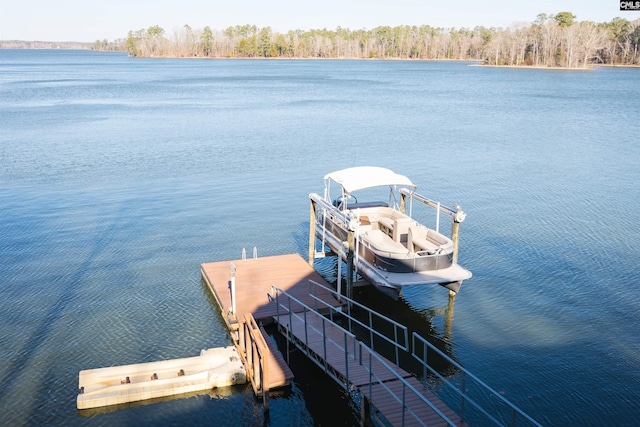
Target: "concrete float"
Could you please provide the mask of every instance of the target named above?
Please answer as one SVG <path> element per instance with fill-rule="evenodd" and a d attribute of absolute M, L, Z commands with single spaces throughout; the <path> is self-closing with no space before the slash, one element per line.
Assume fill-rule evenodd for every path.
<path fill-rule="evenodd" d="M 235 347 L 229 346 L 202 350 L 200 356 L 171 360 L 167 360 L 137 364 L 101 368 L 80 371 L 77 404 L 77 409 L 86 409 L 132 402 L 193 392 L 246 383 L 246 371 Z"/>

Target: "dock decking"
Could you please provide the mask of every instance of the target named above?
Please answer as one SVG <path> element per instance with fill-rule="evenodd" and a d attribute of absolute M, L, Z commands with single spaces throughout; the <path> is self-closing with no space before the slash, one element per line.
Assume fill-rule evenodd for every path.
<path fill-rule="evenodd" d="M 237 319 L 242 319 L 245 314 L 251 314 L 259 322 L 271 324 L 276 313 L 276 305 L 271 296 L 271 287 L 275 284 L 293 294 L 303 302 L 313 303 L 309 295 L 309 279 L 326 283 L 322 277 L 302 258 L 298 254 L 244 259 L 201 264 L 202 276 L 216 300 L 223 318 L 232 334 L 238 329 Z M 268 364 L 269 368 L 269 389 L 287 385 L 293 377 L 293 374 L 281 355 L 268 336 L 264 336 L 265 341 L 270 348 Z M 235 268 L 236 316 L 230 315 L 231 305 L 230 281 L 231 277 L 230 268 L 233 263 Z M 341 305 L 327 293 L 319 296 L 337 306 Z"/>
<path fill-rule="evenodd" d="M 242 318 L 245 313 L 251 313 L 258 322 L 271 323 L 273 318 L 276 314 L 276 306 L 271 297 L 271 286 L 275 285 L 291 294 L 303 302 L 312 305 L 313 301 L 309 295 L 309 279 L 326 285 L 326 282 L 303 258 L 296 254 L 285 255 L 240 260 L 205 263 L 201 265 L 201 269 L 203 277 L 209 286 L 219 305 L 226 322 L 230 321 L 227 315 L 231 307 L 230 280 L 230 265 L 235 264 L 236 309 L 238 318 Z M 328 293 L 324 293 L 317 296 L 326 301 L 334 300 L 334 306 L 342 305 Z"/>

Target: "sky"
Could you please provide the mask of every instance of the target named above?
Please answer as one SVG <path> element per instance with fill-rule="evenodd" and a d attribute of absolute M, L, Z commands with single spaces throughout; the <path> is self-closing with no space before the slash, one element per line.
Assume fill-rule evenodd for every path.
<path fill-rule="evenodd" d="M 640 19 L 640 12 L 620 11 L 620 0 L 312 0 L 69 0 L 0 0 L 0 40 L 63 41 L 93 42 L 106 39 L 110 41 L 126 37 L 130 29 L 135 31 L 157 25 L 163 28 L 167 37 L 187 25 L 196 30 L 209 26 L 214 30 L 223 30 L 231 26 L 249 24 L 261 27 L 271 27 L 273 31 L 282 32 L 298 29 L 304 30 L 324 28 L 334 30 L 338 27 L 354 30 L 375 28 L 379 26 L 420 25 L 449 28 L 506 27 L 531 24 L 539 13 L 553 14 L 564 11 L 572 12 L 579 21 L 610 22 L 615 16 L 630 20 Z"/>

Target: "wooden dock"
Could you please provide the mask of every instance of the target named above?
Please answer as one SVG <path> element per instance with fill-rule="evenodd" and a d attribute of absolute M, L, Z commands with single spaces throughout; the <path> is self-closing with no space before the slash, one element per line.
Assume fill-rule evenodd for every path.
<path fill-rule="evenodd" d="M 286 255 L 207 263 L 201 265 L 202 276 L 217 302 L 222 316 L 233 336 L 236 344 L 240 342 L 238 332 L 245 314 L 251 314 L 256 321 L 266 324 L 272 323 L 276 312 L 276 306 L 271 295 L 272 284 L 285 289 L 306 303 L 314 304 L 309 294 L 309 280 L 326 283 L 322 277 L 301 257 L 296 254 Z M 267 364 L 269 368 L 268 376 L 269 380 L 268 389 L 287 385 L 293 377 L 292 372 L 269 337 L 263 337 L 270 349 Z M 231 278 L 231 265 L 235 266 L 236 315 L 230 314 L 232 304 L 230 288 Z M 328 292 L 318 296 L 336 306 L 341 305 Z"/>
<path fill-rule="evenodd" d="M 351 333 L 346 332 L 323 316 L 321 308 L 343 306 L 334 293 L 322 287 L 329 288 L 325 280 L 298 254 L 287 255 L 207 263 L 201 265 L 202 276 L 218 303 L 222 316 L 231 332 L 246 367 L 257 395 L 267 396 L 270 389 L 288 384 L 294 376 L 274 344 L 256 322 L 267 323 L 276 322 L 280 331 L 337 382 L 349 389 L 359 391 L 363 397 L 363 417 L 370 419 L 380 415 L 393 425 L 464 425 L 461 419 L 437 397 L 423 387 L 412 375 L 376 353 L 369 353 L 367 363 L 363 362 L 361 343 Z M 234 283 L 236 314 L 231 313 L 232 303 L 231 290 Z M 418 395 L 405 399 L 408 387 L 419 391 Z M 370 414 L 369 402 L 376 413 Z M 264 409 L 268 411 L 268 397 Z M 317 298 L 323 301 L 319 308 Z M 260 353 L 268 346 L 265 355 Z M 361 357 L 354 357 L 359 350 Z M 261 366 L 255 367 L 258 359 Z M 314 282 L 322 286 L 309 285 Z"/>
<path fill-rule="evenodd" d="M 305 303 L 314 304 L 309 294 L 309 279 L 329 286 L 326 282 L 303 258 L 296 254 L 209 263 L 201 264 L 202 275 L 216 299 L 226 322 L 230 321 L 227 315 L 231 307 L 230 280 L 230 268 L 231 264 L 235 265 L 236 301 L 237 318 L 241 318 L 246 313 L 251 313 L 256 320 L 267 324 L 272 322 L 276 312 L 276 307 L 271 295 L 271 287 L 275 285 L 293 295 Z M 328 293 L 322 293 L 317 296 L 326 301 L 331 301 L 334 306 L 342 305 Z M 228 324 L 230 329 L 235 328 L 233 324 Z"/>

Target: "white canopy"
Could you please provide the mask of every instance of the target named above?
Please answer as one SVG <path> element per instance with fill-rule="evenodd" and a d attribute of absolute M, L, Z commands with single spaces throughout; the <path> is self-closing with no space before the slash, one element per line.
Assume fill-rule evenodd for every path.
<path fill-rule="evenodd" d="M 400 186 L 417 187 L 406 176 L 397 174 L 391 170 L 386 168 L 369 166 L 363 166 L 344 169 L 327 174 L 324 178 L 325 180 L 330 179 L 341 185 L 346 193 L 368 188 L 383 186 Z"/>

